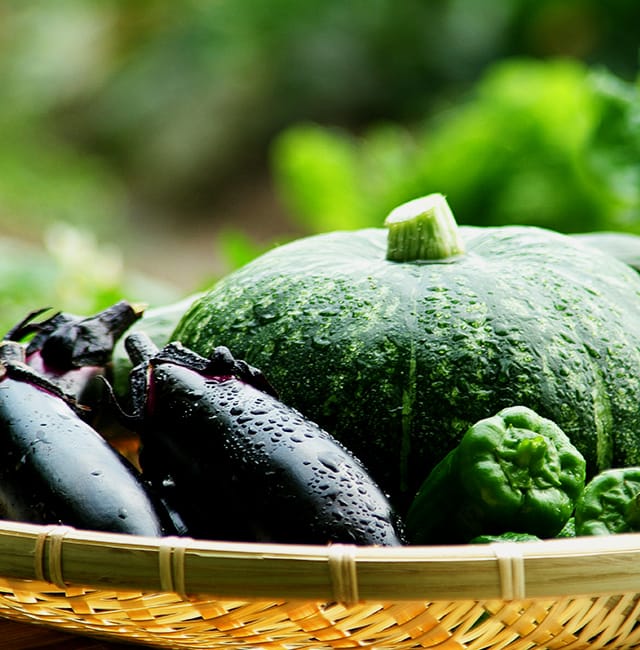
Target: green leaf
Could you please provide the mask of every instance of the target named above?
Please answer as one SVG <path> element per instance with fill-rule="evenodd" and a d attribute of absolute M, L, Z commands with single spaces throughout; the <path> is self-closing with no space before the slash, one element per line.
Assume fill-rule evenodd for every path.
<path fill-rule="evenodd" d="M 367 198 L 360 185 L 358 175 L 358 144 L 344 132 L 323 128 L 316 125 L 308 124 L 294 127 L 288 130 L 276 141 L 273 151 L 273 165 L 283 199 L 300 225 L 311 232 L 320 232 L 326 230 L 362 228 L 367 210 Z"/>

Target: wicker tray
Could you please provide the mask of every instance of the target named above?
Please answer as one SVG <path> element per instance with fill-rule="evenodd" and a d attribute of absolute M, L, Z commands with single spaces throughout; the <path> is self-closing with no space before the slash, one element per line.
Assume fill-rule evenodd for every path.
<path fill-rule="evenodd" d="M 0 616 L 117 640 L 171 648 L 314 648 L 380 648 L 496 649 L 640 647 L 640 534 L 510 544 L 392 548 L 273 545 L 214 542 L 177 538 L 155 539 L 82 531 L 60 526 L 46 527 L 0 521 Z"/>

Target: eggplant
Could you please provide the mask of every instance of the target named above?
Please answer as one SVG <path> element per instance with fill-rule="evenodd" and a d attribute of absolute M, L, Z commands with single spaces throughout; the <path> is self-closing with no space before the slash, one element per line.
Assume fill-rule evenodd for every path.
<path fill-rule="evenodd" d="M 1 341 L 0 346 L 0 518 L 37 524 L 63 524 L 84 529 L 152 536 L 177 533 L 170 518 L 160 507 L 160 501 L 155 499 L 134 467 L 118 454 L 90 425 L 80 418 L 73 398 L 64 394 L 59 387 L 27 365 L 24 346 L 15 341 Z"/>
<path fill-rule="evenodd" d="M 42 309 L 31 312 L 5 335 L 4 340 L 21 342 L 30 337 L 26 345 L 26 362 L 78 402 L 89 408 L 83 412 L 89 416 L 91 409 L 96 411 L 103 395 L 102 382 L 96 378 L 107 376 L 115 344 L 132 324 L 142 316 L 142 308 L 122 300 L 92 316 L 85 317 L 63 312 L 59 312 L 42 321 L 33 320 L 49 310 Z"/>
<path fill-rule="evenodd" d="M 226 347 L 217 347 L 210 358 L 204 358 L 173 341 L 160 350 L 140 331 L 124 339 L 133 364 L 130 379 L 133 412 L 129 416 L 137 427 L 142 443 L 140 465 L 146 479 L 163 490 L 168 500 L 181 515 L 192 536 L 204 538 L 308 544 L 345 543 L 361 545 L 401 545 L 403 541 L 400 523 L 388 500 L 357 458 L 335 439 L 296 410 L 282 403 L 260 371 L 243 361 L 235 359 Z"/>

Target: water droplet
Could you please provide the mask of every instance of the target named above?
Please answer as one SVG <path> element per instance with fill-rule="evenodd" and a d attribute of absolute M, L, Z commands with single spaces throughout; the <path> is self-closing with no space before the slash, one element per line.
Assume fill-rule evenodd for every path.
<path fill-rule="evenodd" d="M 340 312 L 339 307 L 332 305 L 323 308 L 318 311 L 318 314 L 322 316 L 332 317 L 338 315 Z"/>
<path fill-rule="evenodd" d="M 312 344 L 319 348 L 325 348 L 331 345 L 331 341 L 328 336 L 321 334 L 317 334 L 312 337 Z"/>
<path fill-rule="evenodd" d="M 253 312 L 256 319 L 260 324 L 266 324 L 278 319 L 279 315 L 277 308 L 275 304 L 264 304 L 256 303 L 253 307 Z"/>
<path fill-rule="evenodd" d="M 194 402 L 198 401 L 202 398 L 204 394 L 204 390 L 200 389 L 194 389 L 184 390 L 184 388 L 181 392 L 181 398 L 189 401 Z"/>
<path fill-rule="evenodd" d="M 338 473 L 340 470 L 340 468 L 343 464 L 343 459 L 339 454 L 335 453 L 326 453 L 318 456 L 318 460 L 327 468 L 333 472 Z M 344 475 L 341 479 L 343 481 L 349 481 L 350 479 Z"/>

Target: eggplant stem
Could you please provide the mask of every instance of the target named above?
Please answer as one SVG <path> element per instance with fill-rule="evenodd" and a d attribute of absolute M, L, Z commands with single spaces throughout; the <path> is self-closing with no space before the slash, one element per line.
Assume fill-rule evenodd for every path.
<path fill-rule="evenodd" d="M 159 350 L 157 346 L 147 334 L 143 332 L 133 332 L 126 337 L 124 341 L 126 351 L 129 356 L 134 367 L 141 364 L 147 364 L 158 354 Z"/>
<path fill-rule="evenodd" d="M 30 311 L 25 318 L 15 325 L 4 335 L 3 340 L 10 341 L 20 341 L 30 335 L 41 331 L 44 324 L 48 323 L 59 315 L 60 311 L 44 321 L 32 322 L 34 319 L 51 309 L 50 306 Z"/>

